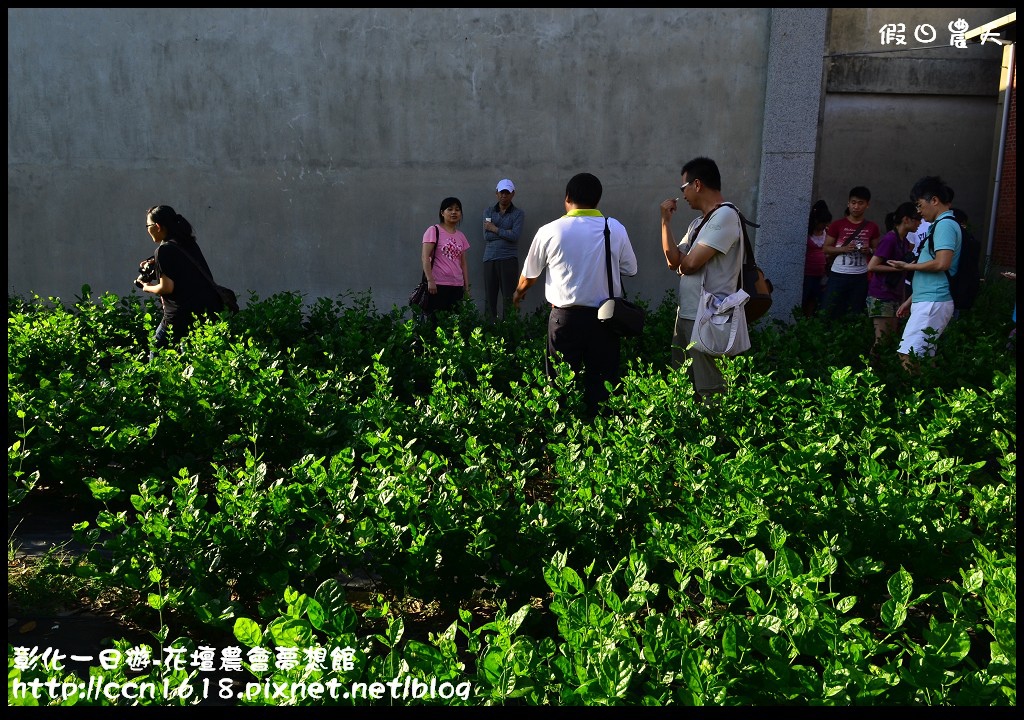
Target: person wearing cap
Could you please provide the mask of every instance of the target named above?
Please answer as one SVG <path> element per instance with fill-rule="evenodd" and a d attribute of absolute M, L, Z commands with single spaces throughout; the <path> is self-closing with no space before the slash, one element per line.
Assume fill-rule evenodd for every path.
<path fill-rule="evenodd" d="M 618 220 L 605 217 L 597 208 L 603 190 L 600 180 L 590 173 L 580 173 L 571 178 L 566 187 L 564 199 L 566 214 L 540 228 L 535 235 L 526 256 L 513 301 L 517 307 L 528 290 L 546 269 L 545 298 L 550 305 L 545 371 L 549 378 L 557 377 L 557 363 L 566 362 L 582 381 L 588 421 L 594 418 L 609 395 L 606 382 L 614 386 L 620 381 L 620 339 L 598 316 L 598 308 L 610 295 L 622 297 L 621 275 L 634 276 L 638 271 L 636 256 L 625 228 Z M 609 253 L 613 288 L 610 294 L 608 271 Z M 608 247 L 605 236 L 606 227 L 609 234 Z"/>
<path fill-rule="evenodd" d="M 483 255 L 484 275 L 485 312 L 492 321 L 497 319 L 497 302 L 499 293 L 502 299 L 503 317 L 508 318 L 515 308 L 512 298 L 518 279 L 518 242 L 523 226 L 525 214 L 523 210 L 514 205 L 515 186 L 511 180 L 506 178 L 497 183 L 495 193 L 497 202 L 485 208 L 483 215 L 483 231 L 485 243 Z"/>

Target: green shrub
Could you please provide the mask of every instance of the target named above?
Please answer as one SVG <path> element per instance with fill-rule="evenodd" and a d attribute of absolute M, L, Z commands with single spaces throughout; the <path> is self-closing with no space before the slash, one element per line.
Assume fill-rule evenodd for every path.
<path fill-rule="evenodd" d="M 90 581 L 150 598 L 135 616 L 159 615 L 159 640 L 182 634 L 186 646 L 233 636 L 248 646 L 321 643 L 353 647 L 357 660 L 346 682 L 420 673 L 473 684 L 473 698 L 447 698 L 457 704 L 1006 705 L 1015 704 L 1015 355 L 1005 348 L 1011 294 L 994 282 L 941 339 L 939 355 L 915 377 L 902 372 L 893 345 L 873 364 L 866 357 L 874 335 L 866 317 L 831 325 L 818 318 L 761 323 L 753 332 L 754 351 L 723 363 L 732 390 L 713 406 L 694 401 L 688 376 L 668 363 L 675 306 L 672 294 L 651 307 L 645 336 L 622 343 L 626 372 L 602 416 L 583 423 L 581 390 L 566 365 L 550 380 L 544 376 L 545 312 L 487 324 L 470 302 L 429 327 L 398 307 L 379 314 L 365 295 L 307 302 L 295 292 L 250 300 L 240 314 L 198 326 L 185 343 L 146 362 L 154 307 L 109 295 L 75 302 L 9 299 L 9 503 L 88 504 L 97 519 L 76 525 L 76 538 L 89 545 Z M 406 599 L 442 606 L 452 622 L 444 632 L 403 637 L 413 619 L 401 609 Z M 340 584 L 363 577 L 378 599 L 360 615 Z M 261 681 L 310 680 L 300 669 L 251 674 Z M 467 606 L 489 604 L 493 618 L 475 627 Z M 287 702 L 316 705 L 320 700 L 288 696 Z"/>

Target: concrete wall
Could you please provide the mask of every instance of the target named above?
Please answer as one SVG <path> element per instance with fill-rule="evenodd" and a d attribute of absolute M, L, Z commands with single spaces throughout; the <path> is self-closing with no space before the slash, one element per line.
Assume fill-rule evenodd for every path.
<path fill-rule="evenodd" d="M 1016 68 L 1018 63 L 1015 57 L 1015 47 L 1011 47 L 1005 49 L 1002 79 L 1004 90 L 1008 84 L 1009 92 L 1005 94 L 1002 110 L 1005 114 L 1007 129 L 1006 145 L 997 149 L 996 157 L 994 161 L 999 169 L 997 187 L 998 203 L 994 230 L 987 239 L 991 243 L 992 267 L 1015 270 L 1017 242 L 1016 227 L 1017 190 L 1016 165 Z"/>
<path fill-rule="evenodd" d="M 790 320 L 792 308 L 801 304 L 805 256 L 806 214 L 794 210 L 812 206 L 817 153 L 820 140 L 824 77 L 823 52 L 828 32 L 829 12 L 822 8 L 799 10 L 782 8 L 773 12 L 762 144 L 762 158 L 756 218 L 760 228 L 753 232 L 756 259 L 774 285 L 773 304 L 768 319 Z"/>
<path fill-rule="evenodd" d="M 420 238 L 447 194 L 463 200 L 475 299 L 482 305 L 480 217 L 500 177 L 512 177 L 527 217 L 522 252 L 538 227 L 562 214 L 565 182 L 578 171 L 594 172 L 604 183 L 603 211 L 624 221 L 638 254 L 641 274 L 626 289 L 657 302 L 677 284 L 661 257 L 658 203 L 677 194 L 680 166 L 694 155 L 709 154 L 723 167 L 725 194 L 745 208 L 753 208 L 759 176 L 770 10 L 542 9 L 8 9 L 9 292 L 73 297 L 86 282 L 94 291 L 132 292 L 137 261 L 152 252 L 143 224 L 148 206 L 169 203 L 191 221 L 220 283 L 264 297 L 287 289 L 312 298 L 371 290 L 380 310 L 403 301 L 417 278 Z"/>
<path fill-rule="evenodd" d="M 913 182 L 925 175 L 941 175 L 955 191 L 954 205 L 968 212 L 976 238 L 986 237 L 991 207 L 994 172 L 993 149 L 998 143 L 998 107 L 1002 50 L 996 43 L 969 43 L 966 48 L 951 46 L 949 24 L 962 18 L 971 28 L 1013 12 L 1012 8 L 896 8 L 888 9 L 833 9 L 828 47 L 827 80 L 816 196 L 825 199 L 836 218 L 843 214 L 851 187 L 864 184 L 873 192 L 867 216 L 884 228 L 884 216 L 908 199 Z M 882 45 L 879 30 L 888 23 L 905 24 L 907 46 Z M 935 43 L 925 46 L 913 40 L 914 31 L 921 24 L 930 24 L 938 35 Z"/>
<path fill-rule="evenodd" d="M 370 291 L 381 311 L 403 301 L 419 276 L 419 239 L 447 194 L 463 200 L 474 298 L 482 306 L 480 217 L 498 179 L 511 176 L 527 218 L 521 253 L 539 226 L 562 214 L 565 182 L 578 171 L 594 172 L 604 183 L 603 211 L 624 221 L 638 254 L 640 277 L 626 283 L 629 292 L 657 302 L 677 286 L 660 253 L 658 203 L 677 192 L 681 164 L 698 154 L 715 157 L 723 171 L 723 192 L 763 226 L 752 235 L 758 260 L 778 287 L 772 317 L 788 319 L 799 299 L 807 209 L 821 196 L 839 217 L 851 185 L 866 184 L 875 193 L 869 217 L 880 224 L 922 174 L 945 175 L 983 238 L 991 193 L 1000 52 L 995 46 L 883 48 L 878 31 L 886 23 L 932 24 L 943 38 L 948 23 L 962 16 L 971 27 L 1007 14 L 1008 9 L 509 9 L 8 9 L 8 292 L 73 298 L 85 283 L 97 292 L 132 293 L 136 262 L 152 252 L 143 217 L 149 205 L 169 203 L 191 220 L 220 283 L 263 297 L 291 290 L 312 298 Z M 527 311 L 543 302 L 539 292 L 529 294 Z"/>

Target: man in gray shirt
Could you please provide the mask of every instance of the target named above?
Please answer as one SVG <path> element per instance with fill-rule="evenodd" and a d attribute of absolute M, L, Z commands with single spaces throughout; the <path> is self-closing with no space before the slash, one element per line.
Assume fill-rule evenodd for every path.
<path fill-rule="evenodd" d="M 497 320 L 497 300 L 500 292 L 503 309 L 503 317 L 507 318 L 516 310 L 511 297 L 516 288 L 519 276 L 518 259 L 518 242 L 523 226 L 525 214 L 523 210 L 515 206 L 512 201 L 515 194 L 515 186 L 510 179 L 502 179 L 496 186 L 496 203 L 485 208 L 483 215 L 483 230 L 485 245 L 483 254 L 485 307 L 487 316 L 492 320 Z"/>
<path fill-rule="evenodd" d="M 688 372 L 698 397 L 703 400 L 726 391 L 726 383 L 716 358 L 700 352 L 689 346 L 702 288 L 711 293 L 725 297 L 737 289 L 742 263 L 742 221 L 735 207 L 725 202 L 721 187 L 721 172 L 713 159 L 698 156 L 685 164 L 681 172 L 680 198 L 668 198 L 660 204 L 662 247 L 669 269 L 679 274 L 679 306 L 673 334 L 671 353 L 673 366 L 682 367 L 688 355 L 692 360 Z M 691 221 L 681 241 L 677 242 L 672 233 L 671 220 L 680 199 L 702 214 Z"/>

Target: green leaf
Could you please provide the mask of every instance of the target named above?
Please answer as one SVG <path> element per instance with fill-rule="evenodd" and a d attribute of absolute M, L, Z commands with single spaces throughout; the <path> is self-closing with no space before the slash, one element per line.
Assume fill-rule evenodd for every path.
<path fill-rule="evenodd" d="M 262 644 L 263 635 L 258 624 L 250 619 L 246 618 L 239 618 L 235 620 L 233 631 L 235 638 L 248 647 L 253 648 L 258 647 Z"/>
<path fill-rule="evenodd" d="M 924 690 L 931 690 L 941 686 L 944 675 L 944 670 L 935 664 L 929 656 L 914 656 L 907 663 L 900 673 L 901 677 L 909 682 L 912 686 Z"/>
<path fill-rule="evenodd" d="M 911 596 L 913 585 L 913 580 L 910 574 L 901 566 L 900 570 L 892 575 L 887 582 L 887 587 L 893 599 L 898 603 L 905 606 L 909 601 Z"/>
<path fill-rule="evenodd" d="M 345 592 L 336 579 L 332 578 L 323 582 L 317 589 L 314 594 L 315 599 L 326 613 L 332 616 L 348 606 Z"/>
<path fill-rule="evenodd" d="M 748 585 L 744 587 L 744 590 L 750 607 L 755 613 L 759 613 L 766 607 L 764 602 L 754 588 Z"/>
<path fill-rule="evenodd" d="M 769 630 L 773 633 L 778 633 L 782 631 L 784 624 L 782 620 L 778 616 L 772 615 L 763 615 L 756 618 L 755 623 L 756 626 L 765 628 Z"/>
<path fill-rule="evenodd" d="M 622 601 L 613 589 L 613 585 L 614 575 L 606 574 L 600 577 L 596 583 L 596 587 L 601 597 L 614 613 L 618 613 L 622 611 L 623 605 Z"/>
<path fill-rule="evenodd" d="M 971 642 L 967 632 L 953 623 L 935 623 L 933 627 L 924 630 L 923 635 L 928 644 L 927 651 L 942 665 L 946 667 L 953 667 L 965 658 L 970 650 Z"/>
<path fill-rule="evenodd" d="M 576 571 L 570 567 L 564 567 L 561 571 L 561 577 L 565 582 L 574 592 L 573 594 L 582 594 L 584 591 L 584 586 L 582 580 Z"/>
<path fill-rule="evenodd" d="M 306 594 L 299 594 L 293 599 L 288 601 L 289 603 L 287 613 L 290 617 L 298 618 L 306 613 L 310 599 Z"/>
<path fill-rule="evenodd" d="M 336 635 L 341 635 L 353 632 L 358 624 L 358 617 L 354 608 L 346 606 L 338 610 L 331 618 L 329 623 L 330 631 Z"/>
<path fill-rule="evenodd" d="M 622 699 L 626 696 L 634 671 L 633 662 L 620 649 L 616 648 L 605 656 L 600 663 L 600 685 L 605 694 L 611 697 Z"/>
<path fill-rule="evenodd" d="M 737 559 L 732 562 L 729 569 L 731 578 L 735 584 L 742 587 L 753 581 L 754 577 L 754 571 L 750 566 Z"/>
<path fill-rule="evenodd" d="M 435 675 L 444 665 L 444 659 L 440 651 L 434 647 L 415 640 L 409 640 L 404 647 L 404 656 L 410 666 L 410 671 L 414 674 L 419 674 L 424 677 Z"/>
<path fill-rule="evenodd" d="M 801 569 L 801 564 L 799 556 L 793 551 L 784 547 L 778 550 L 775 557 L 769 565 L 768 573 L 770 584 L 777 585 L 786 580 L 798 576 Z"/>
<path fill-rule="evenodd" d="M 838 567 L 838 560 L 827 549 L 819 553 L 817 552 L 812 555 L 810 563 L 811 574 L 817 579 L 823 579 L 828 577 L 835 573 Z"/>
<path fill-rule="evenodd" d="M 506 619 L 507 630 L 507 634 L 511 635 L 516 633 L 530 610 L 530 604 L 525 604 L 511 616 Z"/>
<path fill-rule="evenodd" d="M 302 648 L 312 645 L 313 634 L 309 624 L 303 620 L 291 618 L 279 618 L 268 625 L 267 632 L 276 646 Z"/>
<path fill-rule="evenodd" d="M 499 689 L 502 694 L 507 694 L 507 689 L 502 688 L 502 681 L 504 669 L 504 651 L 496 648 L 490 648 L 482 660 L 480 666 L 485 680 L 493 687 Z"/>
<path fill-rule="evenodd" d="M 782 549 L 788 537 L 788 535 L 785 530 L 777 526 L 771 529 L 769 539 L 771 548 L 777 552 Z"/>
<path fill-rule="evenodd" d="M 968 573 L 961 569 L 961 573 L 963 580 L 963 590 L 967 593 L 976 593 L 981 589 L 984 582 L 984 570 L 977 568 Z"/>
<path fill-rule="evenodd" d="M 729 624 L 723 633 L 722 642 L 723 653 L 725 657 L 731 658 L 735 659 L 739 657 L 739 652 L 737 640 L 737 633 L 735 625 Z"/>
<path fill-rule="evenodd" d="M 555 593 L 562 593 L 565 584 L 562 579 L 560 569 L 550 562 L 544 566 L 542 573 L 545 581 L 551 590 Z"/>
<path fill-rule="evenodd" d="M 847 596 L 840 599 L 836 605 L 837 612 L 844 614 L 850 612 L 857 602 L 857 596 Z"/>
<path fill-rule="evenodd" d="M 116 499 L 123 491 L 119 488 L 110 484 L 109 482 L 101 478 L 87 478 L 85 481 L 93 497 L 102 502 L 108 502 Z"/>
<path fill-rule="evenodd" d="M 996 641 L 1005 655 L 1009 658 L 1013 658 L 1015 663 L 1016 631 L 1016 626 L 1015 619 L 996 619 L 994 623 L 993 632 Z"/>
<path fill-rule="evenodd" d="M 392 648 L 396 648 L 404 633 L 404 620 L 400 617 L 389 619 L 388 634 L 388 646 Z"/>
<path fill-rule="evenodd" d="M 892 599 L 884 602 L 881 608 L 881 618 L 886 627 L 893 630 L 898 628 L 905 622 L 907 615 L 907 610 L 906 606 Z"/>
<path fill-rule="evenodd" d="M 761 577 L 767 572 L 768 562 L 766 555 L 759 549 L 753 549 L 743 556 L 744 563 L 750 568 L 751 572 L 754 577 Z"/>
<path fill-rule="evenodd" d="M 327 615 L 320 603 L 313 599 L 308 599 L 305 611 L 307 617 L 312 627 L 318 630 L 324 630 L 327 620 Z"/>

